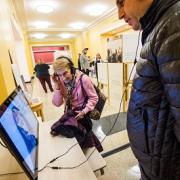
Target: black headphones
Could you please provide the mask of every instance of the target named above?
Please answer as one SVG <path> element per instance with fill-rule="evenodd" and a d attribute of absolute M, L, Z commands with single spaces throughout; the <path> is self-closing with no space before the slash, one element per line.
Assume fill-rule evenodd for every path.
<path fill-rule="evenodd" d="M 65 59 L 68 61 L 68 65 L 70 69 L 71 73 L 71 74 L 75 74 L 76 68 L 75 68 L 73 63 L 70 58 L 69 58 L 65 56 L 58 56 L 60 57 L 56 58 L 56 60 Z"/>

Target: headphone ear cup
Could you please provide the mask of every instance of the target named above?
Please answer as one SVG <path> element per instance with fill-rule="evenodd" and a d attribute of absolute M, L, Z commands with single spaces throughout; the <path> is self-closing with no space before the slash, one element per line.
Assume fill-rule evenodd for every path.
<path fill-rule="evenodd" d="M 69 67 L 71 72 L 71 74 L 75 74 L 75 70 L 76 70 L 72 61 L 68 58 L 65 59 L 67 59 L 69 63 Z"/>
<path fill-rule="evenodd" d="M 75 74 L 75 70 L 76 70 L 74 66 L 70 66 L 70 68 L 71 74 Z"/>

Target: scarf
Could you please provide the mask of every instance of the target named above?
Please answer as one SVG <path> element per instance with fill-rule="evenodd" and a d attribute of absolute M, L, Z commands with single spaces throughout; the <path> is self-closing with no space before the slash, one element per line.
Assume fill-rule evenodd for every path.
<path fill-rule="evenodd" d="M 159 20 L 168 9 L 169 8 L 174 4 L 180 0 L 154 0 L 152 4 L 144 16 L 140 19 L 140 23 L 143 31 L 142 34 L 142 43 L 143 45 L 147 37 L 151 32 L 152 31 Z"/>
<path fill-rule="evenodd" d="M 64 112 L 68 112 L 68 110 L 72 110 L 72 92 L 75 86 L 76 79 L 76 75 L 73 75 L 73 76 L 72 80 L 68 83 L 65 84 L 65 85 L 67 89 L 67 94 L 66 103 L 65 107 Z"/>

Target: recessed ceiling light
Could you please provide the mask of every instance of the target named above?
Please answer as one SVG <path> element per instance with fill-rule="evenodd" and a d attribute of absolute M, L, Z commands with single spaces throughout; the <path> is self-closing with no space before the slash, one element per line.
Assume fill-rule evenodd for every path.
<path fill-rule="evenodd" d="M 49 27 L 49 25 L 52 25 L 48 22 L 44 21 L 38 21 L 34 23 L 34 26 L 39 29 L 44 29 Z"/>
<path fill-rule="evenodd" d="M 78 22 L 74 23 L 71 23 L 70 26 L 74 29 L 83 29 L 85 27 L 85 23 L 83 22 Z"/>
<path fill-rule="evenodd" d="M 63 33 L 58 35 L 59 36 L 62 38 L 67 39 L 72 37 L 74 35 L 67 33 Z"/>
<path fill-rule="evenodd" d="M 34 0 L 34 1 L 30 3 L 30 5 L 32 8 L 38 10 L 36 9 L 40 9 L 40 13 L 41 12 L 41 8 L 43 13 L 48 13 L 48 12 L 56 9 L 59 8 L 59 7 L 61 3 L 59 1 L 45 0 Z"/>
<path fill-rule="evenodd" d="M 91 16 L 99 16 L 103 14 L 107 9 L 107 6 L 102 4 L 103 5 L 97 4 L 96 5 L 92 5 L 85 8 L 85 12 L 86 12 Z"/>
<path fill-rule="evenodd" d="M 42 39 L 48 36 L 46 35 L 48 34 L 42 33 L 35 33 L 37 34 L 32 34 L 32 36 L 38 39 Z"/>
<path fill-rule="evenodd" d="M 36 9 L 38 12 L 45 13 L 49 13 L 54 11 L 54 8 L 52 6 L 46 5 L 40 5 L 36 7 Z"/>

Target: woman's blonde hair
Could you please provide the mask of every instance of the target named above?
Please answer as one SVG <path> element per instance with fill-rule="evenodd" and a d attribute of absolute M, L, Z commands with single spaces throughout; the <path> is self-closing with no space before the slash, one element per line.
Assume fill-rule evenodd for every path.
<path fill-rule="evenodd" d="M 70 69 L 69 62 L 65 57 L 60 58 L 62 57 L 58 58 L 54 61 L 53 66 L 54 71 L 65 69 L 65 68 Z"/>

